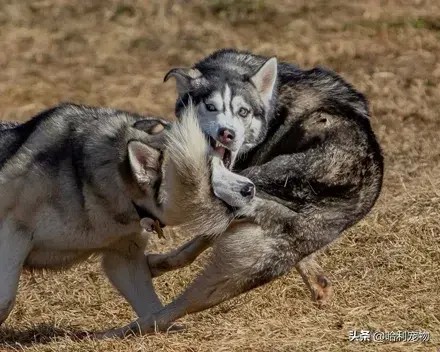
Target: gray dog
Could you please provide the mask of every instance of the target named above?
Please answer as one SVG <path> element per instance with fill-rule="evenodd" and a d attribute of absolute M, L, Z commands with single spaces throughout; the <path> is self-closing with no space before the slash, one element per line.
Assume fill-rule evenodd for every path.
<path fill-rule="evenodd" d="M 43 269 L 65 269 L 95 254 L 102 255 L 103 270 L 113 284 L 132 306 L 138 316 L 146 316 L 159 310 L 162 306 L 153 288 L 147 259 L 144 254 L 146 239 L 141 233 L 140 220 L 149 226 L 164 224 L 187 226 L 190 231 L 202 230 L 213 235 L 224 232 L 233 219 L 232 209 L 240 208 L 252 201 L 254 185 L 246 178 L 232 173 L 223 165 L 224 149 L 211 148 L 200 128 L 194 110 L 187 110 L 185 117 L 171 127 L 166 121 L 116 110 L 64 104 L 41 113 L 24 124 L 0 123 L 0 325 L 5 321 L 13 307 L 22 268 Z"/>

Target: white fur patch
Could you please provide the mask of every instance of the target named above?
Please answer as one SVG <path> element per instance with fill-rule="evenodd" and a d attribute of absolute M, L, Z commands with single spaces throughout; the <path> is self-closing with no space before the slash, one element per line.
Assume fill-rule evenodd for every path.
<path fill-rule="evenodd" d="M 207 104 L 211 104 L 214 105 L 218 112 L 219 111 L 223 111 L 224 102 L 223 101 L 222 94 L 218 91 L 216 91 L 211 94 L 211 95 L 206 101 Z M 209 111 L 207 111 L 207 113 L 212 113 Z"/>
<path fill-rule="evenodd" d="M 181 118 L 180 122 L 174 124 L 171 130 L 167 132 L 167 146 L 169 153 L 170 159 L 175 163 L 178 171 L 179 166 L 183 166 L 191 165 L 196 174 L 201 171 L 207 169 L 206 162 L 206 156 L 208 152 L 208 146 L 207 141 L 199 125 L 196 109 L 191 105 L 186 108 L 186 109 Z"/>
<path fill-rule="evenodd" d="M 237 115 L 240 109 L 241 108 L 245 108 L 250 111 L 252 110 L 249 104 L 247 104 L 245 100 L 242 96 L 238 95 L 237 95 L 233 97 L 232 101 L 233 113 Z M 250 113 L 249 118 L 251 115 Z"/>
<path fill-rule="evenodd" d="M 231 90 L 228 84 L 225 85 L 224 96 L 224 105 L 223 103 L 225 113 L 232 113 L 230 110 L 232 94 Z"/>

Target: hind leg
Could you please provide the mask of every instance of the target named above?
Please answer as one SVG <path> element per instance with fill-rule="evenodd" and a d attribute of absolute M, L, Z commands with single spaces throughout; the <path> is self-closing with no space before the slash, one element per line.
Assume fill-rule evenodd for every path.
<path fill-rule="evenodd" d="M 27 233 L 19 231 L 13 226 L 5 221 L 6 222 L 0 223 L 0 325 L 7 319 L 14 305 L 18 287 L 19 279 L 23 265 L 31 249 L 31 240 Z"/>
<path fill-rule="evenodd" d="M 331 283 L 326 274 L 319 264 L 315 261 L 315 254 L 312 254 L 307 257 L 303 259 L 295 266 L 297 270 L 300 274 L 304 282 L 310 291 L 311 293 L 312 300 L 317 302 L 320 305 L 326 304 L 331 297 L 332 293 L 332 287 Z"/>
<path fill-rule="evenodd" d="M 186 289 L 182 295 L 159 311 L 152 315 L 143 317 L 124 327 L 95 335 L 100 338 L 121 337 L 131 334 L 142 334 L 167 329 L 173 321 L 185 315 L 204 310 L 270 281 L 275 278 L 287 272 L 295 263 L 294 256 L 286 256 L 282 241 L 278 241 L 265 235 L 262 229 L 256 225 L 250 224 L 236 225 L 217 239 L 214 245 L 212 261 L 195 281 Z"/>

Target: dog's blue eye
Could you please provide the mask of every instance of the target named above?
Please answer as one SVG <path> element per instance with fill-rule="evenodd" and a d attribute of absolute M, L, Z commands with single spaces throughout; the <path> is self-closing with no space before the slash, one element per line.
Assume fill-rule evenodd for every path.
<path fill-rule="evenodd" d="M 205 102 L 206 109 L 211 112 L 217 111 L 216 107 L 212 104 L 206 104 Z"/>
<path fill-rule="evenodd" d="M 249 115 L 250 111 L 248 109 L 244 108 L 240 108 L 238 112 L 238 115 L 242 117 L 247 117 Z"/>

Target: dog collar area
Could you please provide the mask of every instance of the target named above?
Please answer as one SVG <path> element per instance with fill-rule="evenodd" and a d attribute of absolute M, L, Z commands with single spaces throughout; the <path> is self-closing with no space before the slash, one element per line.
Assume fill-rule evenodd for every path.
<path fill-rule="evenodd" d="M 147 218 L 153 219 L 153 220 L 158 222 L 161 228 L 165 227 L 165 224 L 164 224 L 149 211 L 146 209 L 142 207 L 137 205 L 133 200 L 132 203 L 140 219 Z"/>

